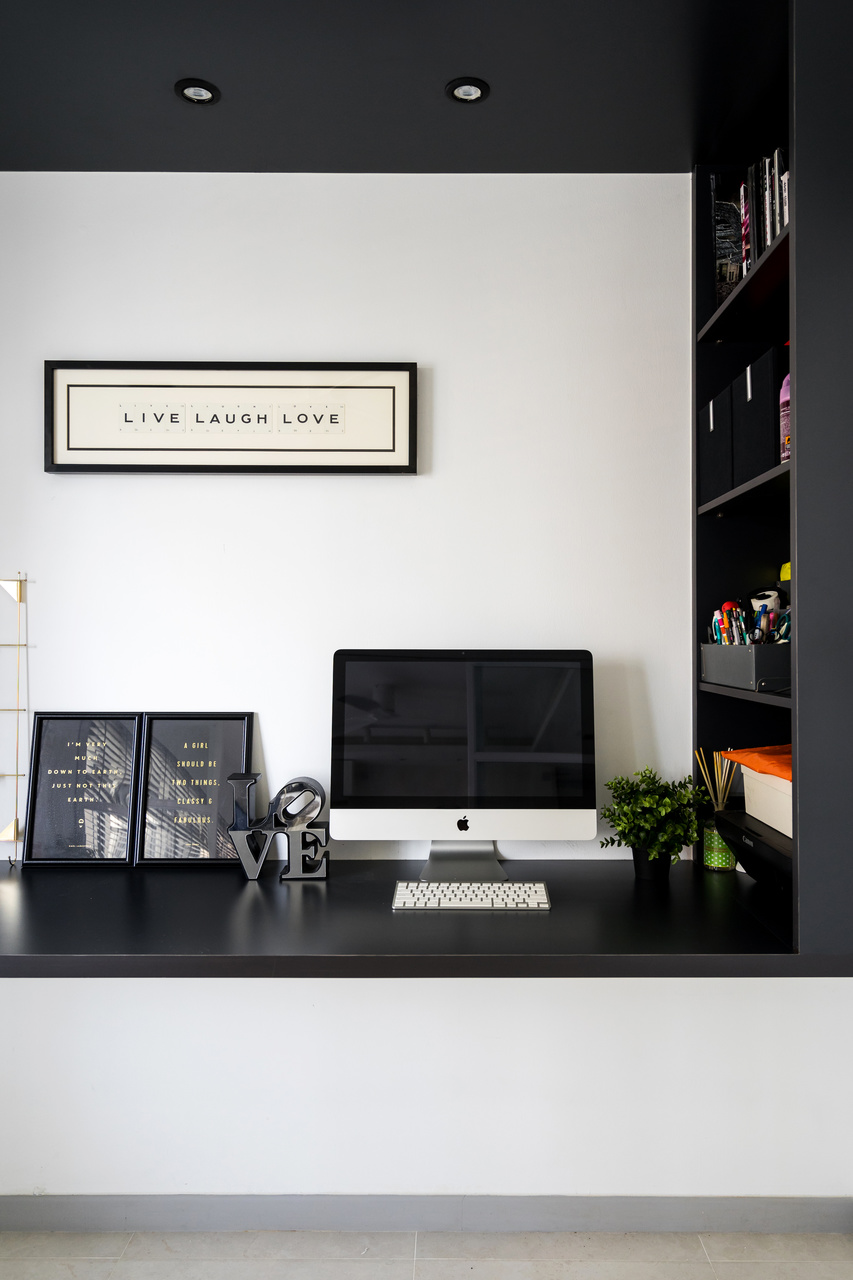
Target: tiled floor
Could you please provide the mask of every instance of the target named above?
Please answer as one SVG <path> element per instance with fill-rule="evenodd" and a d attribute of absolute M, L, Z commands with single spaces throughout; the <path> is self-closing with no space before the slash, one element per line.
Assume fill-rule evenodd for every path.
<path fill-rule="evenodd" d="M 0 1280 L 853 1280 L 853 1235 L 829 1234 L 555 1233 L 529 1233 L 260 1231 L 240 1233 L 63 1233 L 0 1232 Z"/>

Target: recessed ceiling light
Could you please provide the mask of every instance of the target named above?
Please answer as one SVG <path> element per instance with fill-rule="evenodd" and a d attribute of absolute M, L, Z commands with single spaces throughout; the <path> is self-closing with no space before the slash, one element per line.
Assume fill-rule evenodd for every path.
<path fill-rule="evenodd" d="M 449 82 L 446 86 L 445 91 L 450 98 L 456 101 L 470 103 L 484 100 L 490 94 L 490 86 L 484 80 L 473 77 L 462 77 Z"/>
<path fill-rule="evenodd" d="M 197 105 L 206 105 L 216 103 L 220 98 L 220 92 L 216 86 L 205 80 L 194 78 L 188 78 L 177 81 L 174 87 L 176 94 L 184 100 Z"/>

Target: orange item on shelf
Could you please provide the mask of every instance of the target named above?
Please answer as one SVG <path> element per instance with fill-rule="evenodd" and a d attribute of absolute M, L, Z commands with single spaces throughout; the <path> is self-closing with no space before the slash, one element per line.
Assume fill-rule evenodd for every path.
<path fill-rule="evenodd" d="M 792 781 L 792 745 L 788 744 L 722 752 L 723 756 L 757 773 L 771 775 L 788 781 Z"/>

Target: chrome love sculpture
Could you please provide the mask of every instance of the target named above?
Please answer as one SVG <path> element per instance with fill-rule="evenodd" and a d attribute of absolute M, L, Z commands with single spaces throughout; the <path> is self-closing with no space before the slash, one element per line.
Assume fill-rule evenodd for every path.
<path fill-rule="evenodd" d="M 316 820 L 325 803 L 325 791 L 320 783 L 310 777 L 298 777 L 285 784 L 271 801 L 267 815 L 262 822 L 250 822 L 251 791 L 261 775 L 257 773 L 237 774 L 227 777 L 234 791 L 234 815 L 229 834 L 248 878 L 256 881 L 273 842 L 279 834 L 287 838 L 288 858 L 287 866 L 280 876 L 280 880 L 326 879 L 327 870 L 328 822 Z"/>

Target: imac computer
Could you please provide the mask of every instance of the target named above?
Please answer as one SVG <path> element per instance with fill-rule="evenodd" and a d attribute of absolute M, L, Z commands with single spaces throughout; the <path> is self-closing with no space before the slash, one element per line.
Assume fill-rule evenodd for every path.
<path fill-rule="evenodd" d="M 421 874 L 422 880 L 471 881 L 505 879 L 493 842 L 500 840 L 587 840 L 596 835 L 592 656 L 585 650 L 427 650 L 343 650 L 334 656 L 330 817 L 330 834 L 338 840 L 431 840 L 430 858 Z"/>

